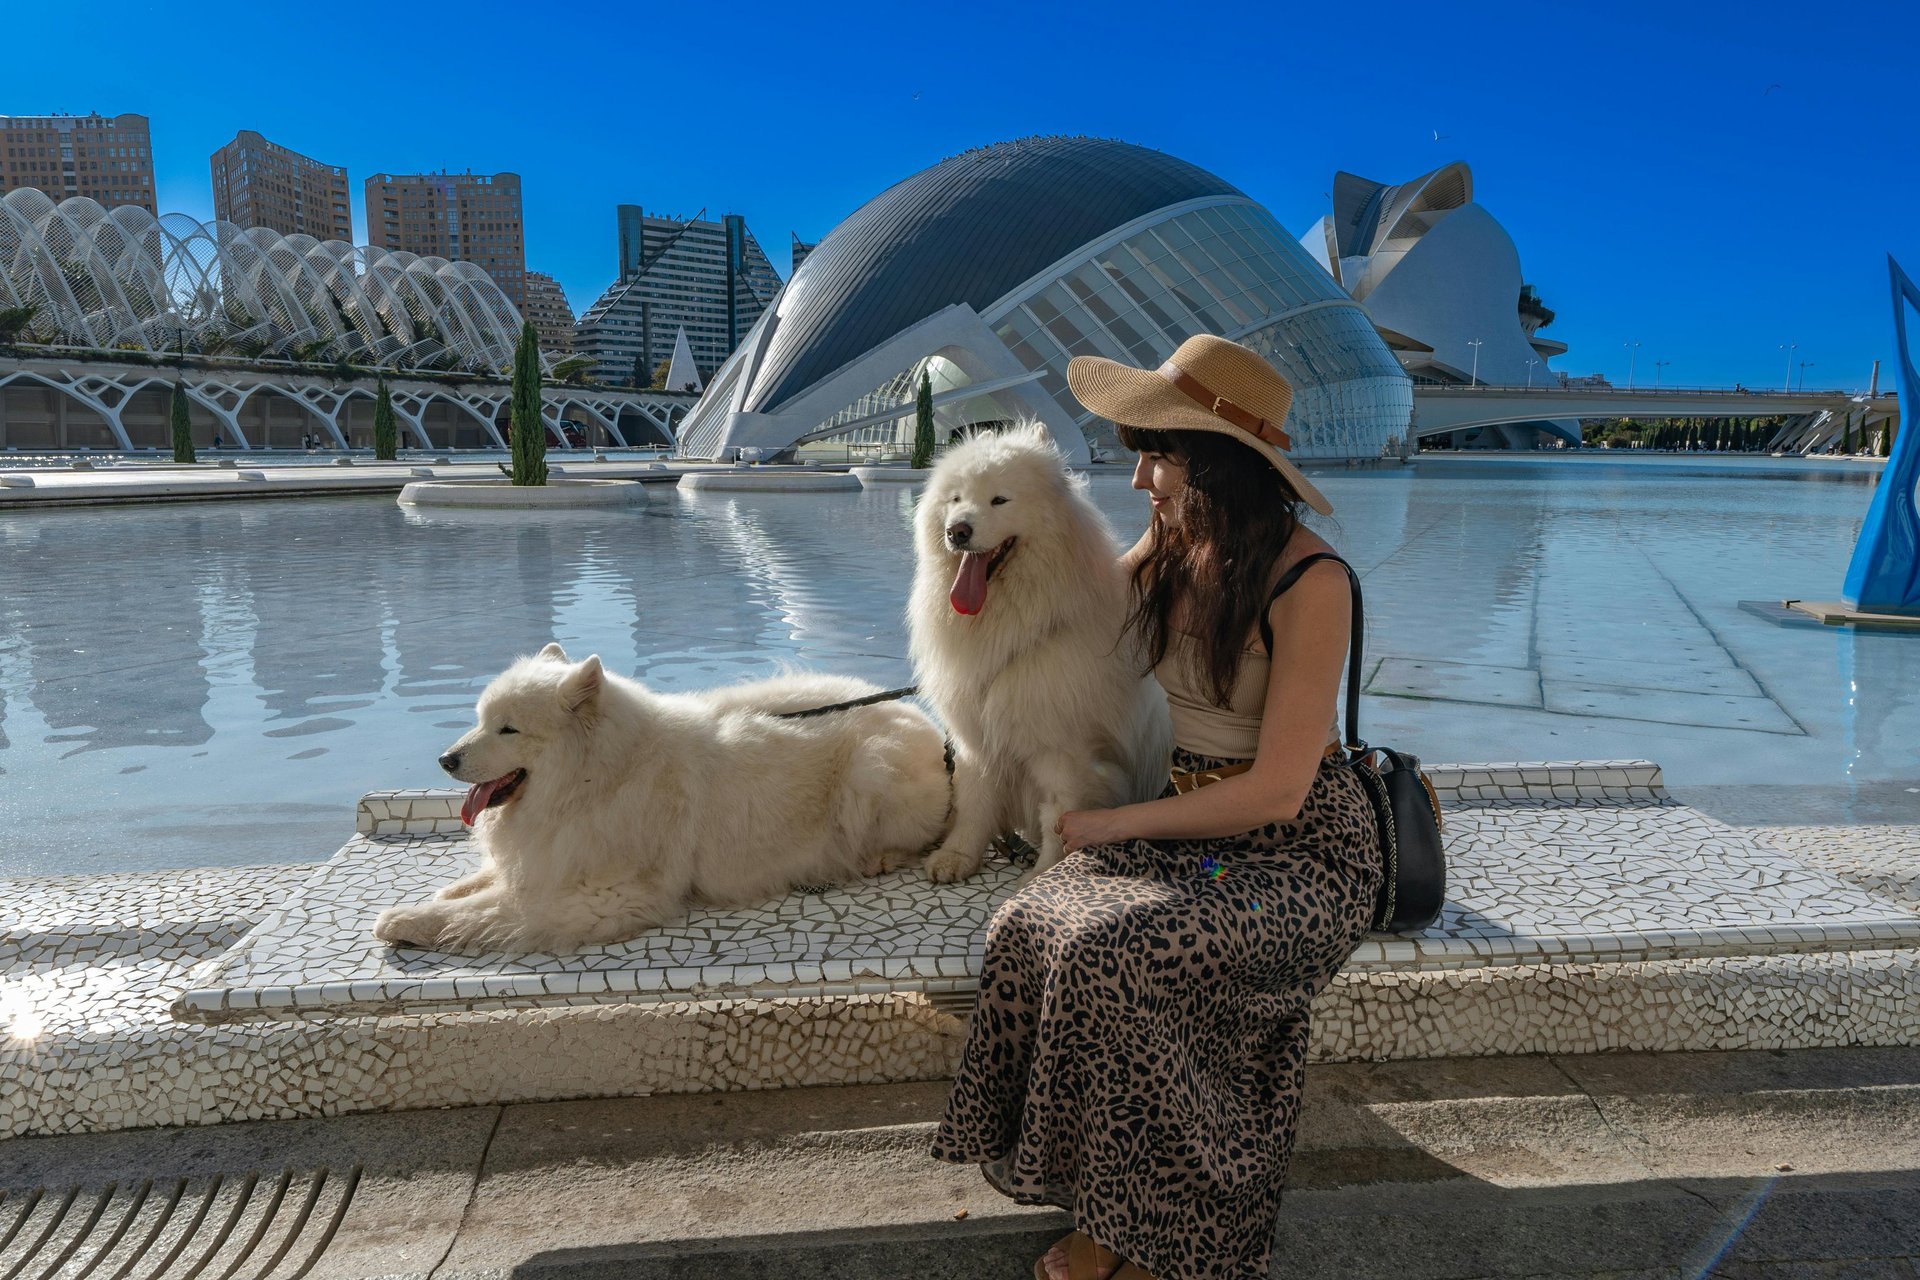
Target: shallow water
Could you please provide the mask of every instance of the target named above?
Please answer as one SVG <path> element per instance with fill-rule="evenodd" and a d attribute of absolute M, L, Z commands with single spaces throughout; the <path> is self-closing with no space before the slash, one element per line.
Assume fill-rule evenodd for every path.
<path fill-rule="evenodd" d="M 387 496 L 26 511 L 0 514 L 0 876 L 324 858 L 351 832 L 353 800 L 371 788 L 444 784 L 433 757 L 468 725 L 476 692 L 511 659 L 553 639 L 661 688 L 688 688 L 769 674 L 785 663 L 907 684 L 902 608 L 911 571 L 908 493 L 689 495 L 663 487 L 637 512 L 406 514 Z M 1437 761 L 1651 757 L 1686 796 L 1817 797 L 1800 817 L 1920 820 L 1920 636 L 1785 629 L 1738 610 L 1740 599 L 1835 598 L 1874 483 L 1866 469 L 1790 460 L 1434 458 L 1413 469 L 1317 476 L 1340 516 L 1319 526 L 1364 572 L 1371 627 L 1363 733 Z M 1095 474 L 1091 489 L 1124 537 L 1145 525 L 1145 505 L 1118 468 Z"/>

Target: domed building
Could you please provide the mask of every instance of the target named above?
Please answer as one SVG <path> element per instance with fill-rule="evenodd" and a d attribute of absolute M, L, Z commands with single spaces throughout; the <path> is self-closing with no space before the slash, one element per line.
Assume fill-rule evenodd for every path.
<path fill-rule="evenodd" d="M 1082 463 L 1111 430 L 1071 398 L 1064 369 L 1072 355 L 1096 354 L 1152 369 L 1196 332 L 1219 334 L 1261 351 L 1297 389 L 1286 428 L 1305 458 L 1365 458 L 1399 448 L 1409 425 L 1413 385 L 1362 309 L 1262 206 L 1221 178 L 1165 153 L 1111 140 L 1058 136 L 1000 143 L 956 155 L 893 185 L 856 210 L 810 252 L 687 417 L 678 437 L 683 455 L 722 459 L 746 448 L 769 456 L 822 440 L 882 443 L 910 438 L 915 394 L 923 373 L 931 379 L 939 433 L 1032 417 L 1046 423 L 1070 459 Z"/>

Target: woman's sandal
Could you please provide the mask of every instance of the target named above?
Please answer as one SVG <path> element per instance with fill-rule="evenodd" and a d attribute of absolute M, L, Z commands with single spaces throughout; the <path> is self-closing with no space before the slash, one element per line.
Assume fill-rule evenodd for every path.
<path fill-rule="evenodd" d="M 1103 1248 L 1082 1232 L 1075 1230 L 1049 1248 L 1063 1248 L 1067 1251 L 1069 1280 L 1119 1280 L 1131 1265 L 1116 1253 Z M 1034 1272 L 1036 1280 L 1050 1280 L 1043 1258 L 1035 1261 Z M 1113 1269 L 1103 1276 L 1103 1268 Z"/>

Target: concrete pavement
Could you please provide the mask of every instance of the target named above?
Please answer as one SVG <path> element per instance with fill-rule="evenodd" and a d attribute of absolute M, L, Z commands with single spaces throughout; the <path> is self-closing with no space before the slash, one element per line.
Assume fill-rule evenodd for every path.
<path fill-rule="evenodd" d="M 936 1164 L 924 1154 L 947 1087 L 934 1083 L 523 1105 L 0 1141 L 0 1274 L 15 1276 L 176 1276 L 486 1279 L 493 1277 L 1019 1277 L 1068 1223 L 1059 1210 L 1016 1207 L 992 1192 L 975 1170 Z M 1920 1048 L 1473 1059 L 1314 1067 L 1272 1275 L 1436 1280 L 1465 1277 L 1920 1277 Z"/>

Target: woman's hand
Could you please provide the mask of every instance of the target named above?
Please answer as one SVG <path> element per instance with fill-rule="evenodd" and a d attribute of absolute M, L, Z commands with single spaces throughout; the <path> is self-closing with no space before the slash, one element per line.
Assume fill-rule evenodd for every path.
<path fill-rule="evenodd" d="M 1129 836 L 1115 808 L 1065 812 L 1056 823 L 1055 830 L 1062 840 L 1063 849 L 1068 852 L 1087 847 L 1115 842 L 1125 839 Z"/>

